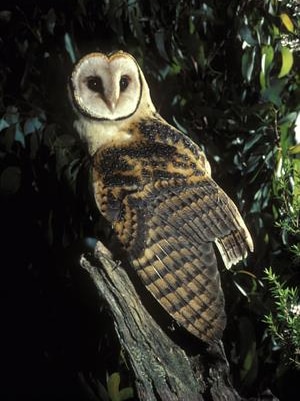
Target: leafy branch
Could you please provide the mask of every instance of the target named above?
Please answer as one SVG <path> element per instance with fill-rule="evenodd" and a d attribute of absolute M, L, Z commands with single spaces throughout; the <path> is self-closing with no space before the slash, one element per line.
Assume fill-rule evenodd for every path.
<path fill-rule="evenodd" d="M 273 338 L 274 342 L 283 350 L 283 358 L 285 362 L 294 364 L 300 370 L 300 305 L 298 289 L 297 288 L 287 287 L 273 271 L 271 267 L 269 269 L 265 269 L 266 278 L 269 283 L 275 307 L 275 312 L 265 315 L 264 322 L 267 324 L 269 332 Z"/>

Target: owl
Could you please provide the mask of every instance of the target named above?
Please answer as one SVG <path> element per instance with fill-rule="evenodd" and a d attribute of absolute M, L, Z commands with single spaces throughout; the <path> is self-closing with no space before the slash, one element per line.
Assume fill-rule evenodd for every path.
<path fill-rule="evenodd" d="M 211 344 L 220 340 L 226 323 L 224 300 L 216 258 L 216 250 L 220 253 L 225 266 L 229 268 L 247 256 L 248 251 L 253 251 L 253 242 L 246 226 L 234 203 L 212 178 L 210 166 L 203 152 L 190 138 L 165 121 L 156 110 L 152 102 L 148 86 L 142 71 L 134 57 L 122 50 L 111 54 L 91 53 L 79 60 L 73 69 L 69 87 L 72 104 L 77 116 L 74 125 L 80 136 L 86 143 L 92 162 L 93 190 L 96 203 L 101 214 L 108 220 L 127 254 L 130 263 L 145 286 L 166 311 L 182 326 L 205 343 Z"/>

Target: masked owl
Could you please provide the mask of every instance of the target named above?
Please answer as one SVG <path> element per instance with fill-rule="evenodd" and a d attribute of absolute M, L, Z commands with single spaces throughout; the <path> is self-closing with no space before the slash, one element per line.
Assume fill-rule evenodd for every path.
<path fill-rule="evenodd" d="M 120 51 L 110 54 L 90 53 L 76 63 L 70 79 L 70 96 L 77 118 L 74 124 L 80 136 L 87 144 L 92 161 L 93 186 L 96 203 L 100 212 L 111 224 L 128 257 L 130 263 L 145 286 L 167 312 L 191 333 L 206 343 L 211 343 L 220 340 L 226 323 L 223 292 L 221 286 L 215 251 L 219 251 L 227 269 L 238 262 L 253 250 L 252 239 L 241 216 L 233 202 L 211 177 L 210 166 L 203 152 L 190 138 L 168 123 L 158 114 L 151 100 L 149 88 L 137 61 L 128 53 Z"/>

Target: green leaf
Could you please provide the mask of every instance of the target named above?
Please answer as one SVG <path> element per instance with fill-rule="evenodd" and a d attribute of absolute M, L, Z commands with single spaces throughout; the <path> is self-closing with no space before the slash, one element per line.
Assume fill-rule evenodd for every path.
<path fill-rule="evenodd" d="M 251 369 L 255 361 L 256 353 L 256 344 L 254 341 L 251 345 L 249 350 L 243 362 L 243 364 L 241 372 L 242 379 L 244 379 L 246 375 Z"/>
<path fill-rule="evenodd" d="M 294 32 L 294 27 L 293 23 L 288 14 L 284 13 L 283 13 L 279 15 L 282 22 L 286 29 L 290 32 Z"/>
<path fill-rule="evenodd" d="M 46 23 L 48 31 L 51 35 L 54 35 L 54 31 L 56 23 L 56 16 L 55 12 L 53 8 L 51 8 L 48 12 L 46 16 Z"/>
<path fill-rule="evenodd" d="M 75 53 L 71 38 L 69 34 L 70 33 L 65 33 L 64 38 L 64 40 L 65 48 L 73 64 L 74 62 L 75 64 L 76 58 Z"/>
<path fill-rule="evenodd" d="M 280 72 L 278 75 L 278 78 L 281 78 L 287 75 L 290 71 L 293 65 L 293 54 L 291 50 L 287 47 L 282 47 L 281 51 L 282 59 L 282 64 Z"/>
<path fill-rule="evenodd" d="M 244 146 L 243 151 L 246 152 L 252 148 L 257 142 L 261 140 L 261 135 L 254 134 L 253 133 L 252 138 L 251 137 L 250 135 L 249 138 L 251 138 L 252 139 L 247 140 L 247 141 Z"/>
<path fill-rule="evenodd" d="M 275 106 L 280 107 L 282 103 L 281 94 L 282 90 L 283 90 L 286 83 L 284 80 L 280 81 L 281 80 L 275 80 L 272 84 L 271 86 L 262 91 L 262 97 L 264 101 L 268 101 L 274 104 Z"/>
<path fill-rule="evenodd" d="M 190 35 L 193 35 L 196 29 L 194 22 L 194 16 L 190 16 L 189 21 L 189 31 Z"/>
<path fill-rule="evenodd" d="M 272 24 L 274 38 L 280 36 L 280 31 L 277 26 L 273 24 L 273 26 Z"/>
<path fill-rule="evenodd" d="M 247 293 L 241 285 L 234 280 L 234 285 L 237 287 L 241 294 L 247 298 L 248 298 L 248 294 Z"/>
<path fill-rule="evenodd" d="M 293 194 L 294 198 L 293 205 L 292 204 L 293 208 L 294 209 L 298 210 L 298 214 L 299 214 L 300 202 L 300 159 L 296 157 L 293 161 L 293 169 L 294 183 Z M 300 152 L 300 143 L 293 148 L 297 148 L 297 154 L 299 154 Z M 297 231 L 300 232 L 300 230 Z"/>
<path fill-rule="evenodd" d="M 198 50 L 197 55 L 197 61 L 199 65 L 200 65 L 203 70 L 207 64 L 207 60 L 208 61 L 205 55 L 205 50 L 204 46 L 202 42 L 199 42 Z"/>
<path fill-rule="evenodd" d="M 17 125 L 16 123 L 15 130 L 15 138 L 14 136 L 15 141 L 20 143 L 22 146 L 23 147 L 25 148 L 25 140 L 23 131 L 22 131 L 19 122 Z"/>
<path fill-rule="evenodd" d="M 109 396 L 112 401 L 120 401 L 119 389 L 120 383 L 120 374 L 117 372 L 116 372 L 109 376 L 107 383 L 107 387 Z"/>
<path fill-rule="evenodd" d="M 269 69 L 274 58 L 274 50 L 272 46 L 270 45 L 265 45 L 267 46 L 263 46 L 262 51 L 262 66 L 261 66 L 264 73 L 265 74 Z"/>
<path fill-rule="evenodd" d="M 160 28 L 154 35 L 156 46 L 161 57 L 165 59 L 165 60 L 169 60 L 165 47 L 165 32 L 163 28 Z"/>
<path fill-rule="evenodd" d="M 242 57 L 242 74 L 245 80 L 249 83 L 251 80 L 252 75 L 254 67 L 255 60 L 255 56 L 256 50 L 255 48 L 251 49 L 246 49 L 245 52 Z"/>
<path fill-rule="evenodd" d="M 24 126 L 24 134 L 25 136 L 33 133 L 34 132 L 39 130 L 42 126 L 43 125 L 41 121 L 36 117 L 32 117 L 34 118 L 28 118 L 25 123 Z"/>
<path fill-rule="evenodd" d="M 180 122 L 176 120 L 175 116 L 173 116 L 173 120 L 176 125 L 176 126 L 179 130 L 185 134 L 187 134 L 187 132 L 186 128 L 179 123 Z"/>
<path fill-rule="evenodd" d="M 177 62 L 176 64 L 175 62 L 171 64 L 171 69 L 170 67 L 169 74 L 170 76 L 174 75 L 178 75 L 181 71 L 181 67 Z"/>
<path fill-rule="evenodd" d="M 131 398 L 133 398 L 134 394 L 133 388 L 129 387 L 126 387 L 121 390 L 119 389 L 120 385 L 120 375 L 117 371 L 108 378 L 107 385 L 108 394 L 111 401 L 125 401 Z"/>
<path fill-rule="evenodd" d="M 9 125 L 11 125 L 17 123 L 19 120 L 19 115 L 18 108 L 15 106 L 8 106 L 5 113 L 4 118 Z"/>
<path fill-rule="evenodd" d="M 239 32 L 241 39 L 247 43 L 247 44 L 251 46 L 255 46 L 257 44 L 257 40 L 254 39 L 251 31 L 247 25 L 243 25 L 240 30 Z"/>
<path fill-rule="evenodd" d="M 292 111 L 294 112 L 291 112 L 285 115 L 279 120 L 279 124 L 286 123 L 290 123 L 290 124 L 295 122 L 297 118 L 298 113 L 296 111 Z"/>
<path fill-rule="evenodd" d="M 300 144 L 298 144 L 289 148 L 289 153 L 292 154 L 299 154 L 300 152 Z"/>
<path fill-rule="evenodd" d="M 268 79 L 268 74 L 270 70 L 271 64 L 274 58 L 274 50 L 272 46 L 271 45 L 267 45 L 262 47 L 261 54 L 261 69 L 259 78 L 260 80 L 260 85 L 262 89 L 265 89 L 268 84 L 267 85 Z"/>
<path fill-rule="evenodd" d="M 2 118 L 0 121 L 0 132 L 4 129 L 8 127 L 9 127 L 9 125 L 6 120 Z"/>
<path fill-rule="evenodd" d="M 122 389 L 119 394 L 120 399 L 121 401 L 125 401 L 129 399 L 134 397 L 134 391 L 132 387 L 127 387 L 123 389 Z"/>
<path fill-rule="evenodd" d="M 266 89 L 266 79 L 265 75 L 261 69 L 259 77 L 260 85 L 260 86 L 262 90 Z"/>

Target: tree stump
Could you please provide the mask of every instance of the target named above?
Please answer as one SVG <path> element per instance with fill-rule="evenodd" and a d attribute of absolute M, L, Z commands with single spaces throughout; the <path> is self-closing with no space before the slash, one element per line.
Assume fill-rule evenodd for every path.
<path fill-rule="evenodd" d="M 237 401 L 241 399 L 229 382 L 229 368 L 220 343 L 219 356 L 210 358 L 206 355 L 201 354 L 190 356 L 165 333 L 144 307 L 137 292 L 128 275 L 121 265 L 113 260 L 111 254 L 102 243 L 98 242 L 95 249 L 95 257 L 92 261 L 83 256 L 81 260 L 82 267 L 88 272 L 96 287 L 100 298 L 106 302 L 111 313 L 119 341 L 125 352 L 134 374 L 137 395 L 140 401 Z"/>

